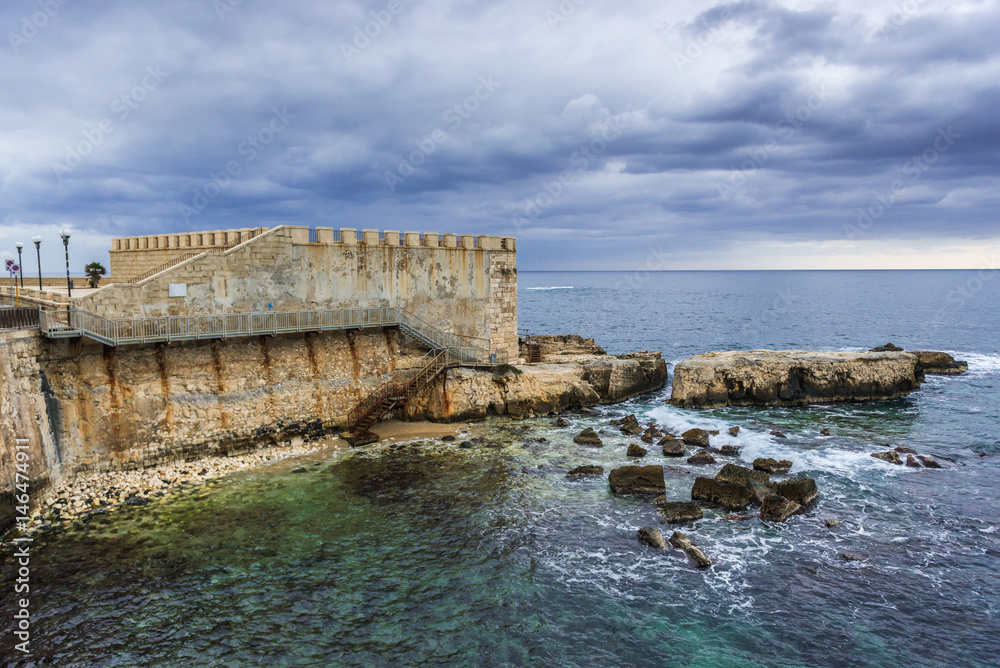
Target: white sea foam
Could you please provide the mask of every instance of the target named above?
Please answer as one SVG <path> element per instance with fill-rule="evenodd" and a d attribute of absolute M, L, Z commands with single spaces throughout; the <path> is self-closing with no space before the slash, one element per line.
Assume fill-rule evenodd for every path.
<path fill-rule="evenodd" d="M 521 288 L 524 290 L 563 290 L 574 289 L 574 286 L 544 286 L 542 287 L 531 287 Z"/>

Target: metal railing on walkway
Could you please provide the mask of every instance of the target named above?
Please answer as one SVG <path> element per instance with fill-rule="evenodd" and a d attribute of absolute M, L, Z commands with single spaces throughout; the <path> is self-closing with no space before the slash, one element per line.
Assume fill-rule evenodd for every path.
<path fill-rule="evenodd" d="M 25 329 L 37 328 L 39 325 L 40 309 L 36 307 L 20 307 L 0 306 L 0 331 L 6 330 Z"/>

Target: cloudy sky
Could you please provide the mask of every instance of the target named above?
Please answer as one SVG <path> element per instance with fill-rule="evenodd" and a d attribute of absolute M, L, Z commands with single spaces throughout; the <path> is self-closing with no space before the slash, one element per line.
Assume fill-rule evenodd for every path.
<path fill-rule="evenodd" d="M 57 272 L 62 263 L 58 229 L 73 227 L 72 258 L 106 260 L 111 236 L 282 224 L 517 235 L 520 269 L 1000 268 L 998 164 L 1000 160 L 1000 3 L 974 0 L 898 0 L 694 2 L 583 0 L 282 0 L 174 0 L 170 1 L 10 0 L 0 5 L 4 42 L 0 48 L 0 253 L 9 258 L 15 241 L 43 235 L 43 271 Z"/>

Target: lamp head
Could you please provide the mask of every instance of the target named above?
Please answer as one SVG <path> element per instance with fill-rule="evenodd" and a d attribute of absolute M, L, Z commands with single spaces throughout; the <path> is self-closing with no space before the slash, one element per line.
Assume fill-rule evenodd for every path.
<path fill-rule="evenodd" d="M 36 247 L 39 246 L 42 241 L 42 237 L 40 236 L 36 236 L 32 238 L 32 240 L 36 246 Z"/>
<path fill-rule="evenodd" d="M 19 250 L 23 248 L 24 244 L 21 242 L 16 242 L 15 245 L 15 247 Z"/>
<path fill-rule="evenodd" d="M 69 228 L 65 228 L 60 231 L 60 237 L 63 239 L 64 243 L 67 243 L 71 236 L 72 232 Z"/>

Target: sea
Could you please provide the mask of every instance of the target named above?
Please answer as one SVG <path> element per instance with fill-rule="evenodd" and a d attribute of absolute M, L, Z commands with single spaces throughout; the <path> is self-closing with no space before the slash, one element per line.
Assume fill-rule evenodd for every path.
<path fill-rule="evenodd" d="M 678 409 L 668 405 L 669 389 L 588 413 L 569 412 L 570 427 L 556 428 L 552 415 L 520 420 L 495 418 L 471 427 L 484 439 L 468 450 L 438 440 L 331 451 L 248 471 L 144 505 L 92 516 L 70 529 L 41 535 L 31 547 L 32 653 L 26 658 L 11 648 L 13 595 L 6 577 L 0 607 L 3 665 L 104 666 L 601 666 L 998 666 L 1000 654 L 1000 276 L 987 271 L 519 272 L 519 326 L 534 334 L 576 333 L 594 339 L 609 352 L 660 351 L 668 364 L 708 351 L 766 349 L 861 351 L 889 342 L 906 349 L 945 350 L 970 365 L 961 377 L 930 376 L 918 392 L 900 400 L 803 408 Z M 631 412 L 676 434 L 694 426 L 722 432 L 712 443 L 742 447 L 737 464 L 766 456 L 793 461 L 792 472 L 816 478 L 820 498 L 804 513 L 778 525 L 709 508 L 702 519 L 679 528 L 715 562 L 702 571 L 680 550 L 655 550 L 637 543 L 636 529 L 650 525 L 672 533 L 647 500 L 612 497 L 605 477 L 569 480 L 565 472 L 582 464 L 625 465 L 628 440 L 607 423 Z M 668 464 L 667 497 L 686 500 L 695 475 L 709 469 L 662 457 L 653 446 L 644 462 Z M 942 469 L 896 467 L 869 455 L 900 444 L 937 459 Z M 603 449 L 576 446 L 571 438 L 586 426 L 608 431 Z"/>

